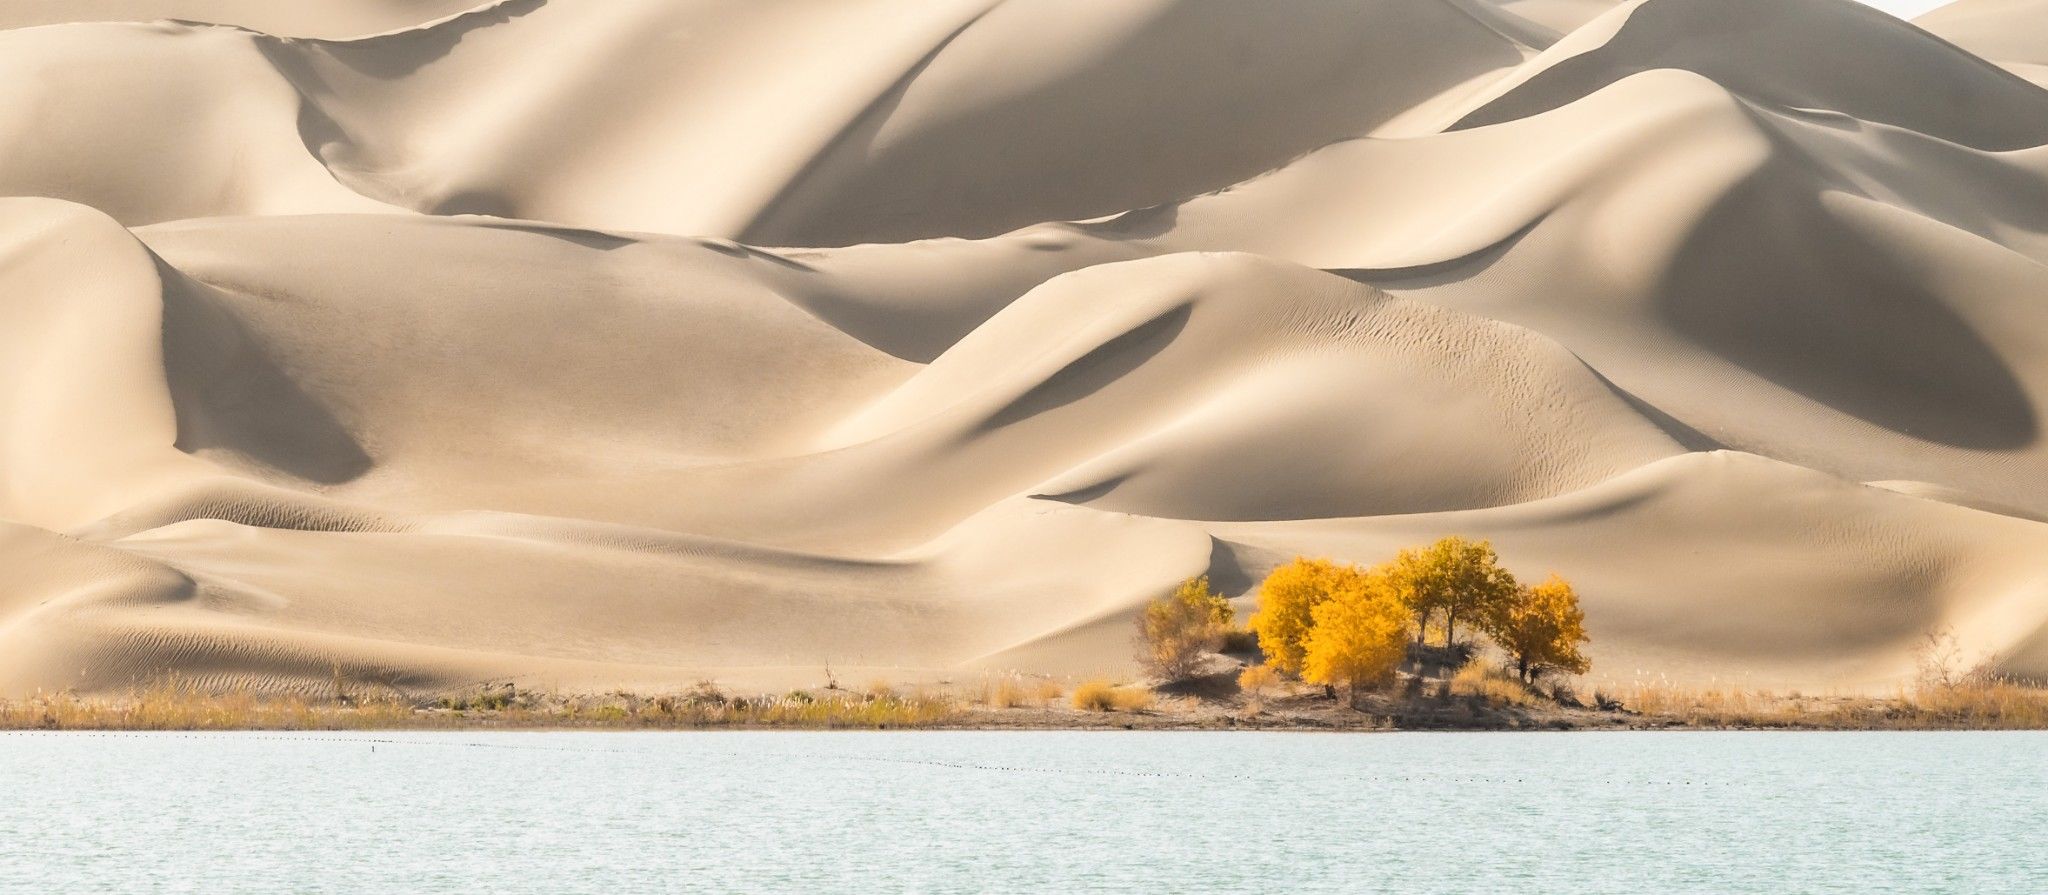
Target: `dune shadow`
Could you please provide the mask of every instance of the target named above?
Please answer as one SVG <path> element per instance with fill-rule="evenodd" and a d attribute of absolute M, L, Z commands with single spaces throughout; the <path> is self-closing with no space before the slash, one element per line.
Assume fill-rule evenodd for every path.
<path fill-rule="evenodd" d="M 1718 440 L 1681 421 L 1667 412 L 1615 383 L 1600 371 L 1587 364 L 1584 368 L 1613 394 L 1688 451 L 1696 452 L 1720 450 L 1727 446 Z"/>
<path fill-rule="evenodd" d="M 1246 567 L 1238 552 L 1240 546 L 1230 541 L 1212 536 L 1212 551 L 1207 573 L 1211 581 L 1212 590 L 1219 593 L 1242 593 L 1250 590 L 1256 582 L 1251 573 Z"/>
<path fill-rule="evenodd" d="M 1620 30 L 1599 47 L 1557 62 L 1451 125 L 1449 131 L 1484 127 L 1550 112 L 1633 75 L 1657 69 L 1679 69 L 1699 74 L 1754 101 L 1785 109 L 1822 108 L 1927 134 L 1982 150 L 2012 150 L 2048 143 L 2048 96 L 2038 86 L 1881 11 L 1859 3 L 1770 0 L 1664 0 L 1635 7 Z"/>
<path fill-rule="evenodd" d="M 469 11 L 429 27 L 417 27 L 384 35 L 343 40 L 297 40 L 266 42 L 265 53 L 275 62 L 283 49 L 296 45 L 300 47 L 317 46 L 330 58 L 365 76 L 387 80 L 405 77 L 446 56 L 471 33 L 495 25 L 502 24 L 540 9 L 549 0 L 502 0 L 494 5 Z"/>
<path fill-rule="evenodd" d="M 639 243 L 639 239 L 598 231 L 570 227 L 520 223 L 504 221 L 488 221 L 475 224 L 485 229 L 519 232 L 555 239 L 583 247 L 604 251 L 609 251 Z"/>
<path fill-rule="evenodd" d="M 1699 221 L 1667 269 L 1657 293 L 1657 313 L 1682 336 L 1777 385 L 1862 420 L 1919 439 L 1968 449 L 2011 450 L 2027 447 L 2038 439 L 2038 421 L 2028 392 L 1997 352 L 1935 292 L 1850 226 L 1828 214 L 1811 192 L 1776 188 L 1761 175 L 1733 189 Z"/>
<path fill-rule="evenodd" d="M 1005 427 L 1079 401 L 1133 372 L 1172 343 L 1186 325 L 1192 314 L 1192 305 L 1184 303 L 1105 342 L 1059 370 L 996 412 L 986 424 L 991 429 Z"/>
<path fill-rule="evenodd" d="M 374 461 L 327 407 L 301 387 L 232 312 L 219 306 L 209 287 L 190 280 L 159 262 L 165 283 L 163 337 L 164 366 L 177 426 L 176 448 L 188 454 L 220 450 L 299 479 L 327 486 L 355 479 L 370 469 Z"/>

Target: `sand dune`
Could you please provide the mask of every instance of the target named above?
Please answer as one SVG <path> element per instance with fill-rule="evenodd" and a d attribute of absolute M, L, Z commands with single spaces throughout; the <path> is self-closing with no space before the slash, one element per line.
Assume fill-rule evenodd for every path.
<path fill-rule="evenodd" d="M 1196 573 L 1243 594 L 1269 566 L 1303 553 L 1363 561 L 1451 532 L 1494 538 L 1515 570 L 1581 583 L 1599 679 L 1672 676 L 1810 688 L 1888 688 L 1911 673 L 1914 641 L 1944 625 L 2002 672 L 2048 676 L 2048 311 L 2048 92 L 2028 81 L 2046 11 L 2037 3 L 1966 0 L 1911 26 L 1844 0 L 1363 0 L 1260 8 L 1225 2 L 575 2 L 270 4 L 134 0 L 0 12 L 0 180 L 0 508 L 0 691 L 118 688 L 166 672 L 223 685 L 316 689 L 341 676 L 424 690 L 506 678 L 571 688 L 816 684 L 825 672 L 935 681 L 1001 668 L 1067 674 L 1125 669 L 1132 608 Z"/>
<path fill-rule="evenodd" d="M 1969 52 L 2002 65 L 2016 63 L 2048 65 L 2048 35 L 2039 26 L 2040 15 L 2048 14 L 2048 4 L 2038 0 L 1958 0 L 1917 19 L 1914 24 Z"/>
<path fill-rule="evenodd" d="M 11 29 L 42 25 L 87 22 L 146 22 L 154 20 L 174 20 L 233 25 L 279 35 L 306 37 L 348 38 L 421 25 L 471 9 L 485 0 L 323 0 L 317 3 L 281 3 L 274 0 L 11 0 L 0 12 L 0 28 Z"/>

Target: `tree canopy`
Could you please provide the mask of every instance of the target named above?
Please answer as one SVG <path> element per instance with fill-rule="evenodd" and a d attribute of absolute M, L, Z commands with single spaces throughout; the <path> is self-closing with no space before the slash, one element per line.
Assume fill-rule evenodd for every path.
<path fill-rule="evenodd" d="M 1395 591 L 1384 568 L 1345 578 L 1334 592 L 1311 608 L 1312 624 L 1305 642 L 1302 677 L 1309 682 L 1344 687 L 1354 704 L 1361 688 L 1391 680 L 1405 655 L 1409 611 Z"/>
<path fill-rule="evenodd" d="M 1519 588 L 1514 576 L 1501 566 L 1490 542 L 1448 536 L 1423 549 L 1401 550 L 1389 568 L 1390 584 L 1414 617 L 1417 644 L 1426 643 L 1431 621 L 1442 618 L 1446 646 L 1453 645 L 1459 621 L 1476 622 L 1494 615 L 1515 600 Z"/>
<path fill-rule="evenodd" d="M 1298 558 L 1273 570 L 1260 586 L 1256 610 L 1249 622 L 1270 665 L 1282 673 L 1301 674 L 1307 636 L 1314 623 L 1312 613 L 1314 606 L 1344 587 L 1347 580 L 1360 574 L 1355 567 L 1342 566 L 1325 559 Z"/>
<path fill-rule="evenodd" d="M 1485 624 L 1489 637 L 1507 653 L 1524 683 L 1548 673 L 1582 674 L 1590 669 L 1590 663 L 1579 650 L 1579 644 L 1589 641 L 1584 629 L 1584 618 L 1574 589 L 1567 581 L 1554 574 L 1542 584 L 1518 590 L 1516 598 L 1489 617 Z"/>

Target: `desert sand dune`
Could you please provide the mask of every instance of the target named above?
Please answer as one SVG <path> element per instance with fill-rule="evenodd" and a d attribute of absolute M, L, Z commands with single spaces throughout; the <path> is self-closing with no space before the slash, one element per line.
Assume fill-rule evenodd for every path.
<path fill-rule="evenodd" d="M 2048 92 L 2027 81 L 2040 5 L 1968 0 L 1912 26 L 1842 0 L 1366 0 L 1261 8 L 1218 2 L 604 2 L 238 4 L 20 6 L 0 26 L 112 19 L 0 31 L 0 239 L 0 690 L 118 688 L 167 672 L 221 685 L 317 690 L 338 675 L 423 690 L 505 678 L 569 688 L 816 684 L 824 669 L 910 681 L 1012 669 L 1071 675 L 1126 667 L 1131 609 L 1188 576 L 1207 573 L 1236 595 L 1296 553 L 1366 562 L 1447 533 L 1493 537 L 1518 573 L 1564 572 L 1585 594 L 1598 678 L 1672 677 L 1812 688 L 1887 688 L 1911 673 L 1914 641 L 1946 625 L 1999 671 L 2048 676 L 2048 310 Z"/>
<path fill-rule="evenodd" d="M 2048 66 L 2048 34 L 2039 25 L 2041 17 L 2048 14 L 2048 4 L 2038 0 L 1957 0 L 1915 20 L 1916 25 L 1974 54 L 2002 65 L 2017 63 Z"/>
<path fill-rule="evenodd" d="M 232 25 L 278 35 L 306 37 L 346 38 L 417 26 L 482 5 L 491 0 L 321 0 L 317 3 L 270 0 L 12 0 L 0 9 L 0 29 L 83 22 L 141 22 L 173 20 Z"/>

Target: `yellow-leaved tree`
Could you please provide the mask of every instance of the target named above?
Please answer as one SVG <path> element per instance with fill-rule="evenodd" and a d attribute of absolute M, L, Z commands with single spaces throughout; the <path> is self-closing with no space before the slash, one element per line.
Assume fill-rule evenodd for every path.
<path fill-rule="evenodd" d="M 1185 680 L 1198 674 L 1208 653 L 1220 646 L 1222 638 L 1234 619 L 1234 612 L 1226 598 L 1211 592 L 1207 576 L 1184 581 L 1173 593 L 1148 603 L 1138 619 L 1140 663 L 1154 674 L 1169 681 Z"/>
<path fill-rule="evenodd" d="M 1301 673 L 1305 642 L 1313 622 L 1312 610 L 1316 604 L 1328 598 L 1347 580 L 1362 575 L 1355 567 L 1339 565 L 1328 560 L 1299 557 L 1275 569 L 1261 584 L 1257 598 L 1257 609 L 1248 622 L 1270 666 L 1279 672 L 1297 675 Z"/>
<path fill-rule="evenodd" d="M 1479 623 L 1498 614 L 1517 597 L 1519 586 L 1512 574 L 1502 567 L 1490 543 L 1451 536 L 1419 550 L 1402 550 L 1387 570 L 1390 584 L 1414 618 L 1417 644 L 1425 644 L 1431 622 L 1441 616 L 1447 646 L 1453 645 L 1459 621 Z"/>
<path fill-rule="evenodd" d="M 1542 584 L 1518 589 L 1514 599 L 1487 617 L 1485 624 L 1489 636 L 1513 661 L 1524 683 L 1554 671 L 1581 675 L 1590 669 L 1590 662 L 1579 650 L 1579 644 L 1589 641 L 1584 629 L 1584 619 L 1575 591 L 1567 581 L 1554 574 Z"/>
<path fill-rule="evenodd" d="M 1344 687 L 1351 704 L 1355 706 L 1361 690 L 1392 679 L 1406 652 L 1406 635 L 1410 611 L 1393 586 L 1388 570 L 1383 567 L 1343 581 L 1329 597 L 1312 606 L 1312 624 L 1305 642 L 1302 678 L 1312 683 Z"/>

